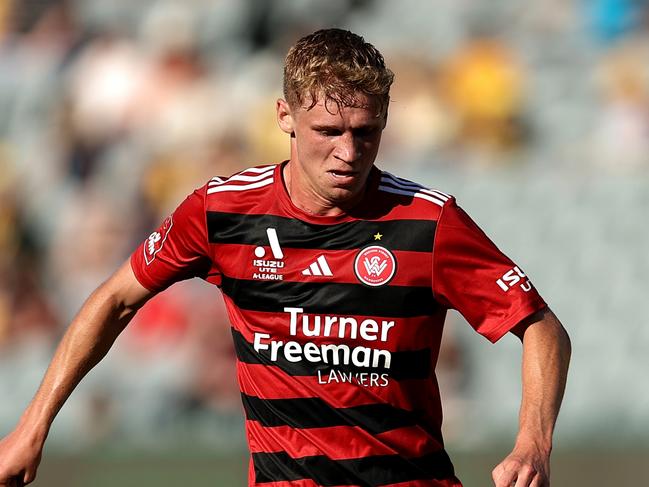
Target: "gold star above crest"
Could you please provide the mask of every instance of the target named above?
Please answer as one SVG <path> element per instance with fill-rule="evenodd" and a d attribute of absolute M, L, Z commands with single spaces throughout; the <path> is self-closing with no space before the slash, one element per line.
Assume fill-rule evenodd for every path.
<path fill-rule="evenodd" d="M 381 240 L 381 239 L 383 235 L 381 233 L 377 232 L 374 236 L 374 239 L 377 240 Z"/>

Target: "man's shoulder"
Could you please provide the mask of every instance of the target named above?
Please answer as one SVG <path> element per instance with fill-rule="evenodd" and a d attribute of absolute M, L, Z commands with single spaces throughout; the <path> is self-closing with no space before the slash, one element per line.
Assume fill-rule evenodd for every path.
<path fill-rule="evenodd" d="M 249 198 L 258 199 L 266 193 L 269 193 L 276 178 L 276 172 L 277 164 L 266 164 L 251 167 L 241 170 L 229 176 L 216 176 L 212 178 L 204 185 L 203 189 L 208 205 L 211 203 L 215 204 L 233 199 L 240 200 Z"/>
<path fill-rule="evenodd" d="M 277 164 L 266 164 L 246 168 L 235 173 L 229 176 L 215 176 L 209 180 L 206 186 L 208 195 L 223 192 L 244 191 L 259 188 L 271 184 L 274 180 Z"/>
<path fill-rule="evenodd" d="M 455 199 L 452 195 L 417 182 L 401 177 L 395 175 L 387 171 L 379 170 L 378 176 L 379 180 L 378 187 L 378 191 L 382 198 L 393 200 L 404 210 L 409 212 L 413 217 L 430 218 L 437 218 L 446 204 L 450 201 Z"/>

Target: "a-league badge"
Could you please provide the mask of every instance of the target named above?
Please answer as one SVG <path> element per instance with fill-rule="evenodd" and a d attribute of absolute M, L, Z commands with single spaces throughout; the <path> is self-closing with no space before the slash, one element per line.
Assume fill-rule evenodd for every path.
<path fill-rule="evenodd" d="M 366 247 L 359 251 L 354 262 L 354 271 L 360 282 L 368 286 L 375 287 L 381 286 L 387 284 L 395 275 L 397 266 L 395 257 L 389 250 L 381 246 L 375 245 Z"/>

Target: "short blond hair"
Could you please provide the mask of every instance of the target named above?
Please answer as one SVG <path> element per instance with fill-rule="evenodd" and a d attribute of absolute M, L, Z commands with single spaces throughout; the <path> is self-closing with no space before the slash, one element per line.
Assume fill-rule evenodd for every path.
<path fill-rule="evenodd" d="M 313 108 L 321 95 L 327 108 L 329 102 L 334 102 L 338 108 L 342 106 L 359 106 L 358 93 L 374 96 L 380 101 L 381 113 L 385 113 L 389 100 L 389 91 L 395 75 L 386 67 L 382 54 L 371 44 L 366 42 L 363 37 L 346 30 L 332 28 L 317 31 L 300 39 L 289 51 L 285 60 L 283 89 L 285 98 L 291 107 L 301 107 L 308 103 L 307 109 Z"/>

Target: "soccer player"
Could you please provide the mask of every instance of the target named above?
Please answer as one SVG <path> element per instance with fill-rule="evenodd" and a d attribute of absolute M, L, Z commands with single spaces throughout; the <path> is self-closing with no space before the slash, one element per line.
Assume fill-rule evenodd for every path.
<path fill-rule="evenodd" d="M 513 451 L 492 472 L 496 487 L 548 486 L 553 431 L 564 389 L 570 353 L 569 337 L 524 273 L 495 246 L 450 196 L 379 170 L 374 164 L 387 116 L 392 75 L 379 51 L 354 33 L 328 28 L 302 38 L 289 51 L 284 66 L 284 98 L 276 101 L 279 127 L 290 136 L 290 161 L 253 167 L 227 178 L 216 177 L 190 195 L 105 283 L 92 293 L 67 330 L 38 391 L 14 430 L 0 444 L 0 487 L 33 481 L 48 431 L 55 416 L 82 377 L 99 362 L 139 308 L 156 293 L 181 280 L 198 276 L 220 287 L 230 315 L 250 452 L 249 486 L 460 486 L 441 438 L 441 403 L 434 371 L 446 312 L 450 307 L 459 310 L 475 330 L 493 342 L 510 332 L 522 339 L 522 398 L 518 433 Z"/>

